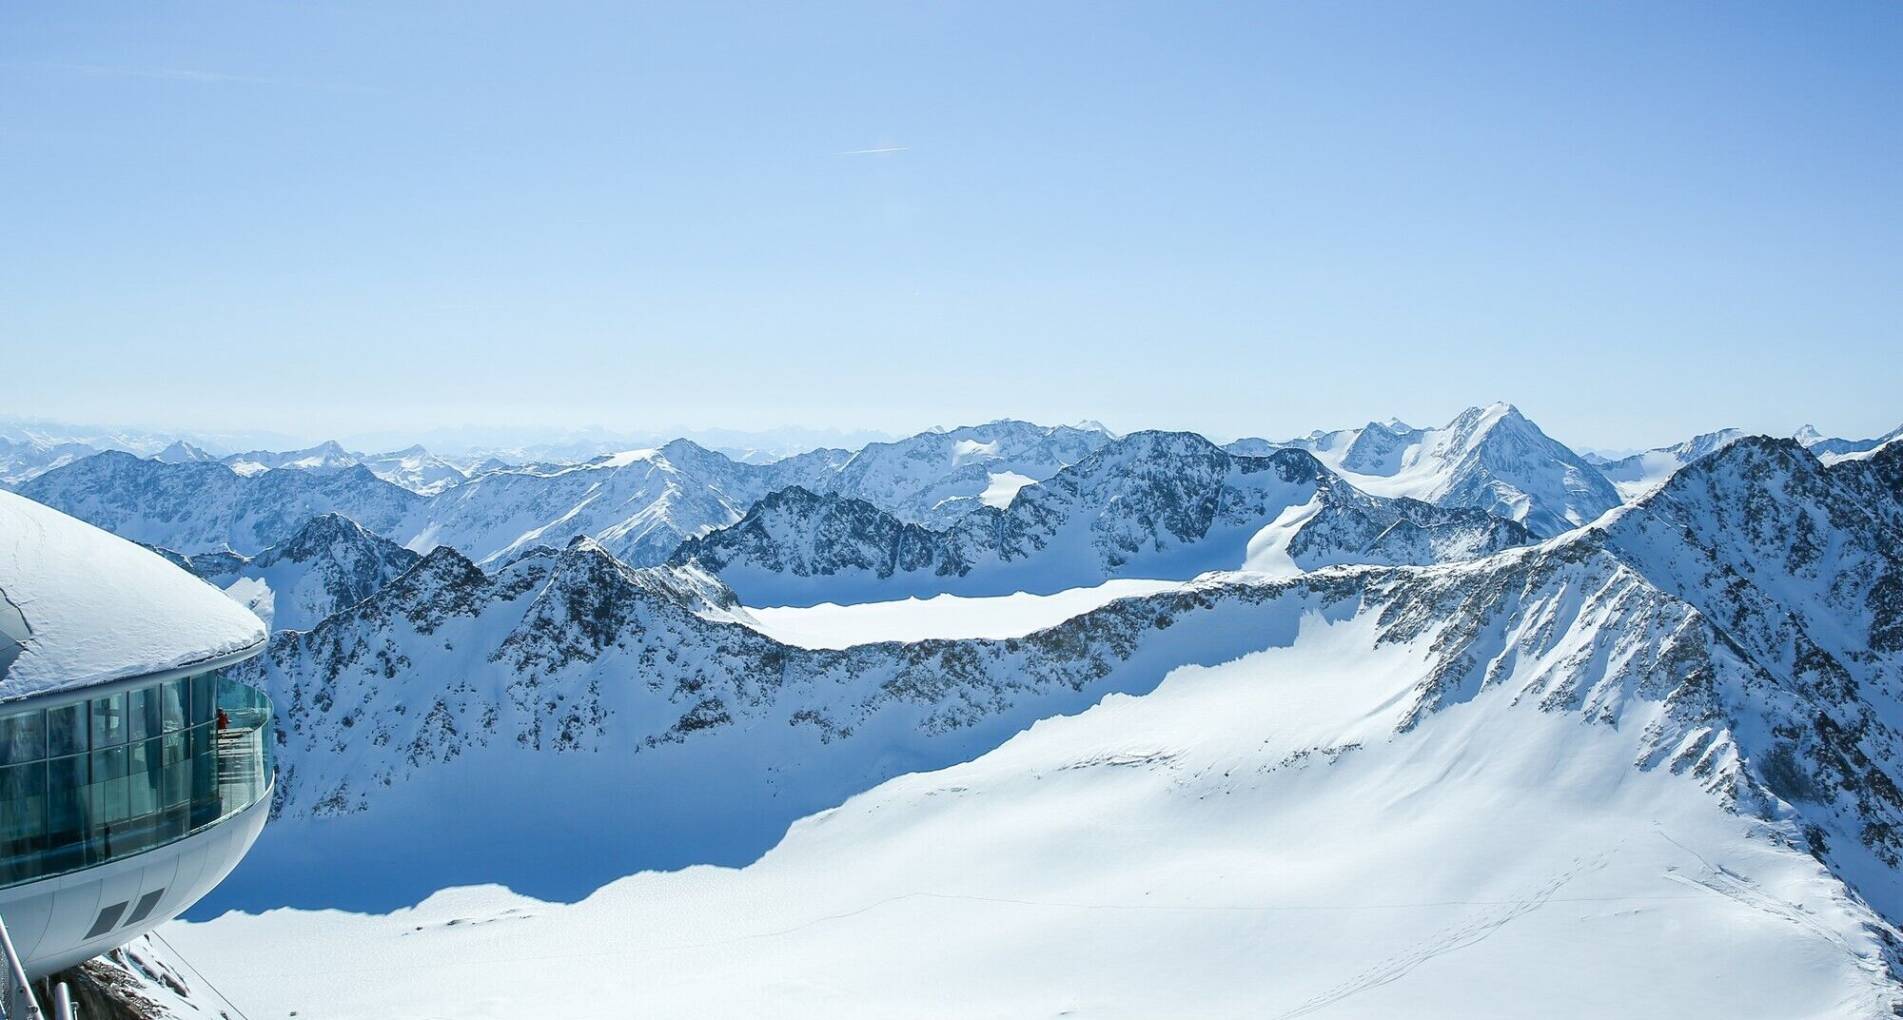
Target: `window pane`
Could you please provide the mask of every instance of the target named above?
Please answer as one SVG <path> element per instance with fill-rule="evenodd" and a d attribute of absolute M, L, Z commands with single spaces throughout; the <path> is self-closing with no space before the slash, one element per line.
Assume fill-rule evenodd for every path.
<path fill-rule="evenodd" d="M 40 833 L 44 829 L 45 767 L 42 762 L 0 768 L 0 804 L 6 808 L 0 811 L 0 847 L 8 847 Z"/>
<path fill-rule="evenodd" d="M 158 736 L 162 731 L 161 702 L 161 688 L 154 686 L 128 692 L 129 739 L 136 741 Z"/>
<path fill-rule="evenodd" d="M 190 716 L 194 724 L 210 721 L 215 711 L 215 702 L 216 676 L 208 673 L 191 677 L 191 693 Z"/>
<path fill-rule="evenodd" d="M 86 704 L 80 703 L 47 709 L 47 734 L 48 752 L 51 757 L 78 753 L 87 750 L 86 715 Z"/>
<path fill-rule="evenodd" d="M 35 762 L 0 769 L 0 825 L 0 882 L 9 883 L 26 881 L 39 876 L 45 867 L 39 851 L 44 847 L 45 811 L 45 762 Z"/>
<path fill-rule="evenodd" d="M 137 816 L 150 814 L 162 807 L 161 796 L 162 760 L 163 756 L 162 741 L 156 739 L 132 744 L 129 749 L 130 815 Z"/>
<path fill-rule="evenodd" d="M 120 747 L 94 752 L 92 758 L 93 821 L 95 825 L 103 825 L 122 820 L 128 816 L 128 763 L 127 748 Z"/>
<path fill-rule="evenodd" d="M 190 770 L 188 732 L 177 732 L 163 736 L 163 757 L 162 794 L 163 802 L 167 807 L 182 806 L 188 799 Z"/>
<path fill-rule="evenodd" d="M 91 703 L 91 747 L 96 748 L 116 746 L 125 742 L 127 726 L 126 719 L 126 695 L 122 692 L 105 697 L 93 699 Z"/>
<path fill-rule="evenodd" d="M 182 678 L 164 683 L 161 688 L 163 729 L 168 733 L 184 728 L 188 699 L 188 684 L 186 679 Z"/>
<path fill-rule="evenodd" d="M 47 822 L 49 845 L 55 847 L 83 842 L 87 820 L 86 758 L 82 757 L 49 760 L 47 779 Z"/>
<path fill-rule="evenodd" d="M 0 717 L 0 765 L 36 760 L 45 757 L 45 734 L 43 714 L 39 709 Z"/>

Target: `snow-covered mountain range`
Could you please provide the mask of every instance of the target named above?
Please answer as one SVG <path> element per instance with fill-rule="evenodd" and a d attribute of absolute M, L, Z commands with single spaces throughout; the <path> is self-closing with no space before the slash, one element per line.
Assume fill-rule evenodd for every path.
<path fill-rule="evenodd" d="M 1857 474 L 1825 469 L 1791 442 L 1749 440 L 1693 466 L 1653 496 L 1561 541 L 1426 570 L 1392 567 L 1334 568 L 1283 580 L 1217 575 L 1177 592 L 1124 600 L 1025 639 L 863 646 L 833 653 L 789 648 L 752 631 L 730 590 L 690 568 L 627 568 L 592 541 L 529 551 L 490 573 L 443 547 L 378 593 L 302 634 L 285 634 L 258 667 L 278 698 L 288 739 L 282 807 L 291 818 L 375 812 L 387 786 L 477 749 L 635 749 L 669 758 L 675 745 L 698 745 L 704 731 L 762 732 L 762 722 L 793 723 L 767 758 L 778 763 L 777 795 L 791 797 L 792 765 L 853 734 L 880 734 L 860 747 L 889 762 L 896 746 L 947 738 L 964 754 L 967 729 L 984 745 L 1074 699 L 1155 682 L 1164 660 L 1226 662 L 1262 634 L 1247 622 L 1255 606 L 1299 592 L 1378 616 L 1381 642 L 1429 641 L 1433 653 L 1397 726 L 1411 728 L 1538 655 L 1503 634 L 1554 642 L 1591 616 L 1597 641 L 1539 668 L 1541 695 L 1595 717 L 1635 698 L 1699 698 L 1685 730 L 1654 734 L 1658 755 L 1682 754 L 1681 737 L 1737 765 L 1773 760 L 1814 787 L 1809 823 L 1879 859 L 1895 853 L 1891 804 L 1869 770 L 1890 768 L 1896 753 L 1881 702 L 1897 684 L 1901 561 L 1895 542 L 1897 454 L 1872 460 Z M 1722 659 L 1737 689 L 1709 692 Z M 1221 627 L 1178 629 L 1206 613 L 1226 620 Z M 1733 714 L 1724 731 L 1708 727 L 1710 711 Z M 1885 493 L 1882 513 L 1861 509 L 1871 492 Z M 1672 682 L 1642 680 L 1656 670 L 1680 670 Z M 1136 658 L 1147 681 L 1118 672 Z M 1837 723 L 1812 726 L 1821 710 Z"/>
<path fill-rule="evenodd" d="M 1158 594 L 1128 598 L 1024 637 L 802 650 L 765 638 L 718 581 L 689 569 L 625 567 L 592 541 L 528 551 L 491 572 L 440 548 L 378 593 L 304 632 L 281 632 L 253 670 L 283 712 L 280 814 L 221 902 L 368 907 L 406 902 L 431 884 L 503 880 L 518 892 L 436 900 L 399 923 L 288 911 L 188 928 L 181 943 L 237 956 L 309 937 L 439 967 L 465 953 L 433 926 L 484 922 L 492 952 L 551 952 L 605 925 L 691 946 L 790 928 L 782 947 L 745 958 L 745 989 L 793 951 L 873 1014 L 917 963 L 879 947 L 901 929 L 922 923 L 971 966 L 980 940 L 1013 958 L 1085 933 L 1061 902 L 1159 907 L 1167 962 L 1104 948 L 1059 965 L 1062 985 L 1230 1011 L 1236 994 L 1294 1016 L 1352 995 L 1376 1009 L 1396 981 L 1416 1001 L 1455 1003 L 1473 968 L 1531 967 L 1531 984 L 1494 986 L 1502 1009 L 1535 1008 L 1579 974 L 1672 959 L 1643 983 L 1598 987 L 1598 1009 L 1719 1001 L 1792 1015 L 1871 1016 L 1895 1003 L 1903 820 L 1897 721 L 1903 665 L 1903 446 L 1827 468 L 1793 441 L 1744 438 L 1692 464 L 1644 499 L 1553 541 L 1433 566 L 1335 566 L 1282 578 L 1219 574 Z M 1189 920 L 1243 938 L 1238 904 L 1274 907 L 1274 952 L 1249 971 L 1192 953 Z M 519 894 L 572 898 L 638 868 L 753 861 L 790 821 L 808 816 L 775 851 L 741 871 L 648 876 L 563 908 Z M 656 1002 L 682 1002 L 722 967 L 692 949 L 643 976 Z M 815 918 L 905 894 L 889 919 L 812 927 Z M 377 873 L 312 879 L 315 863 L 376 852 Z M 997 962 L 987 968 L 1019 995 L 1053 982 Z M 817 1012 L 839 1000 L 788 990 L 786 1012 Z M 318 987 L 295 977 L 274 1001 L 317 1004 Z M 651 913 L 687 894 L 700 904 L 692 922 Z M 990 1002 L 989 981 L 946 992 L 959 1005 Z M 1387 910 L 1379 927 L 1354 921 L 1367 909 Z"/>
<path fill-rule="evenodd" d="M 276 818 L 246 864 L 200 909 L 303 907 L 185 927 L 179 944 L 275 979 L 246 994 L 315 1017 L 512 1002 L 459 933 L 476 929 L 489 956 L 549 955 L 561 972 L 601 930 L 636 931 L 634 954 L 676 945 L 667 967 L 633 969 L 651 1002 L 741 1014 L 783 965 L 840 992 L 782 989 L 777 1013 L 905 1013 L 892 975 L 934 981 L 903 948 L 907 931 L 936 931 L 945 958 L 986 978 L 944 988 L 948 1012 L 1003 1011 L 1053 989 L 1194 1012 L 1305 1015 L 1352 997 L 1363 1010 L 1459 1012 L 1485 974 L 1525 973 L 1526 985 L 1490 983 L 1502 1011 L 1535 1012 L 1572 986 L 1601 1012 L 1677 1006 L 1827 1016 L 1883 1015 L 1899 998 L 1903 784 L 1903 442 L 1819 455 L 1798 441 L 1718 433 L 1604 466 L 1573 456 L 1503 405 L 1428 431 L 1389 422 L 1286 444 L 1213 444 L 1194 434 L 1045 430 L 1012 422 L 752 465 L 684 441 L 573 465 L 503 466 L 426 498 L 353 465 L 266 467 L 251 476 L 197 456 L 97 455 L 41 475 L 22 489 L 150 543 L 273 620 L 271 650 L 238 672 L 272 691 L 281 730 Z M 747 607 L 949 594 L 966 601 L 891 604 L 949 612 L 1043 596 L 1025 623 L 916 640 L 782 641 L 804 611 Z M 429 979 L 376 985 L 377 1003 L 266 968 L 258 946 L 289 946 L 364 968 L 396 961 Z M 1676 962 L 1611 989 L 1574 978 Z M 1027 970 L 1037 948 L 1076 943 L 1094 950 Z M 766 941 L 742 959 L 694 948 Z M 627 879 L 637 870 L 732 865 Z"/>
<path fill-rule="evenodd" d="M 1044 482 L 1024 486 L 1007 505 L 979 507 L 941 531 L 910 523 L 864 500 L 786 488 L 757 503 L 738 523 L 682 544 L 671 562 L 697 564 L 717 574 L 752 605 L 861 601 L 943 593 L 997 595 L 1018 592 L 1047 593 L 1094 585 L 1119 576 L 1186 580 L 1211 569 L 1288 573 L 1333 563 L 1425 563 L 1480 555 L 1532 540 L 1520 524 L 1473 510 L 1448 510 L 1415 500 L 1369 497 L 1326 470 L 1305 450 L 1279 450 L 1261 458 L 1230 454 L 1194 433 L 1143 432 L 1109 443 Z"/>
<path fill-rule="evenodd" d="M 118 459 L 71 455 L 28 492 L 44 502 L 148 543 L 192 555 L 226 549 L 253 556 L 314 512 L 336 509 L 383 536 L 421 553 L 445 543 L 488 565 L 538 544 L 559 545 L 580 534 L 597 539 L 624 562 L 645 566 L 665 561 L 682 542 L 738 523 L 758 501 L 790 487 L 869 504 L 899 521 L 950 533 L 974 513 L 1004 510 L 1023 487 L 1045 481 L 1118 441 L 1099 425 L 1049 427 L 1001 421 L 870 445 L 858 451 L 820 450 L 763 463 L 747 462 L 683 440 L 571 464 L 451 464 L 418 447 L 377 456 L 356 455 L 335 442 L 286 453 L 252 453 L 225 458 L 234 474 L 265 480 L 274 471 L 340 476 L 317 486 L 332 494 L 311 502 L 308 481 L 279 478 L 248 486 L 205 473 L 206 452 L 182 441 L 161 452 L 162 471 L 131 471 Z M 1392 421 L 1282 444 L 1246 439 L 1229 445 L 1228 452 L 1255 457 L 1290 447 L 1308 450 L 1355 489 L 1371 497 L 1417 499 L 1444 509 L 1473 509 L 1521 522 L 1536 535 L 1549 535 L 1615 505 L 1619 492 L 1601 471 L 1546 437 L 1508 405 L 1466 411 L 1444 429 L 1416 429 Z M 1629 498 L 1657 485 L 1673 468 L 1702 452 L 1701 438 L 1612 469 Z M 228 534 L 207 519 L 250 517 L 274 521 L 263 535 Z M 354 467 L 428 499 L 406 501 L 363 488 Z M 1429 551 L 1348 557 L 1405 562 L 1446 554 Z M 402 506 L 358 512 L 353 500 Z M 195 506 L 179 505 L 178 493 L 196 491 Z"/>
<path fill-rule="evenodd" d="M 321 472 L 335 472 L 360 464 L 378 477 L 422 495 L 432 495 L 462 483 L 466 476 L 462 470 L 418 445 L 389 453 L 367 454 L 351 452 L 335 441 L 327 441 L 309 449 L 278 452 L 260 450 L 234 454 L 220 460 L 239 475 L 252 476 L 277 468 Z"/>
<path fill-rule="evenodd" d="M 216 462 L 167 463 L 109 450 L 33 478 L 18 488 L 21 494 L 133 540 L 187 554 L 230 550 L 249 557 L 289 538 L 313 515 L 337 511 L 381 535 L 403 534 L 425 498 L 378 478 L 360 464 L 329 472 L 281 469 L 246 476 Z"/>

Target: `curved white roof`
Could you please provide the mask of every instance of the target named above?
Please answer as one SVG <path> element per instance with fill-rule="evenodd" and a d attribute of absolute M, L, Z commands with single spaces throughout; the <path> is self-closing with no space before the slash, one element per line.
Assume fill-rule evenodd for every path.
<path fill-rule="evenodd" d="M 0 490 L 0 700 L 81 687 L 178 668 L 238 653 L 263 644 L 267 633 L 258 618 L 211 586 L 142 547 L 11 492 Z"/>

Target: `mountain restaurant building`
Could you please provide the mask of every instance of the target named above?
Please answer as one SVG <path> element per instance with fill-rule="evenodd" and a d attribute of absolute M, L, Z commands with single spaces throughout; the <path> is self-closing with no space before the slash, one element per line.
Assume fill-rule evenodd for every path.
<path fill-rule="evenodd" d="M 225 678 L 223 670 L 263 651 L 267 635 L 259 619 L 209 585 L 144 548 L 7 491 L 0 491 L 0 918 L 28 977 L 38 979 L 121 945 L 183 912 L 225 877 L 254 843 L 267 817 L 274 782 L 272 708 L 263 693 Z"/>

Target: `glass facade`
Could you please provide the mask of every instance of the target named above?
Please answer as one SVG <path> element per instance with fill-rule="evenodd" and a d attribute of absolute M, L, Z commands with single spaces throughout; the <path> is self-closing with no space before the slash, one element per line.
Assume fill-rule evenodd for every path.
<path fill-rule="evenodd" d="M 0 887 L 28 882 L 103 863 L 178 840 L 246 809 L 263 797 L 273 777 L 271 707 L 263 693 L 210 672 L 157 683 L 58 707 L 0 710 Z"/>

